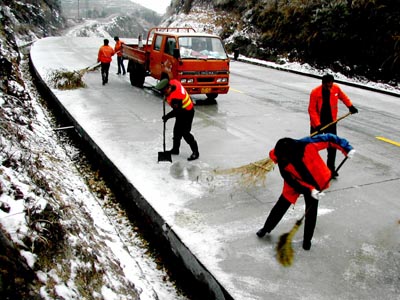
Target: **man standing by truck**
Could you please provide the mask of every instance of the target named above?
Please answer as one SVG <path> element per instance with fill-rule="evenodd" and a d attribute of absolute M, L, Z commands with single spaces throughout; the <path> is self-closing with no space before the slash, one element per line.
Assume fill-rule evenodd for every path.
<path fill-rule="evenodd" d="M 121 68 L 122 70 L 122 75 L 125 75 L 126 73 L 125 68 L 123 63 L 122 48 L 122 44 L 125 43 L 121 40 L 120 40 L 118 36 L 115 36 L 114 38 L 115 44 L 114 51 L 117 55 L 117 62 L 118 68 L 117 75 L 120 75 L 121 73 Z"/>
<path fill-rule="evenodd" d="M 112 56 L 114 55 L 114 51 L 112 47 L 108 45 L 110 44 L 108 39 L 104 39 L 103 43 L 105 43 L 100 48 L 98 53 L 98 57 L 97 61 L 101 63 L 101 67 L 102 83 L 104 86 L 107 82 L 108 84 L 108 79 L 110 64 L 112 60 Z"/>
<path fill-rule="evenodd" d="M 176 119 L 173 131 L 173 147 L 170 151 L 171 154 L 178 155 L 182 137 L 187 142 L 193 152 L 188 158 L 189 161 L 195 160 L 199 158 L 198 145 L 194 137 L 191 133 L 192 124 L 195 111 L 193 102 L 191 99 L 189 94 L 179 81 L 175 79 L 170 80 L 166 79 L 162 79 L 154 88 L 158 90 L 165 96 L 165 99 L 172 108 L 172 111 L 162 117 L 162 118 L 165 123 L 169 119 L 175 117 Z"/>

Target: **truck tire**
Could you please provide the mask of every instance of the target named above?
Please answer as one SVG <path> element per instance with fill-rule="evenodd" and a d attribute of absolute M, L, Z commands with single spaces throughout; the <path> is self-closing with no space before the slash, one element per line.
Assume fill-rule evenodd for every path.
<path fill-rule="evenodd" d="M 128 70 L 130 77 L 130 81 L 132 86 L 136 86 L 136 64 L 135 62 L 130 60 L 128 66 Z"/>
<path fill-rule="evenodd" d="M 145 81 L 145 70 L 144 65 L 138 64 L 137 63 L 137 67 L 136 72 L 137 72 L 136 76 L 136 80 L 137 86 L 142 88 Z"/>
<path fill-rule="evenodd" d="M 135 71 L 132 69 L 131 68 L 130 75 L 130 81 L 132 86 L 136 86 L 136 80 Z"/>
<path fill-rule="evenodd" d="M 130 62 L 129 70 L 130 74 L 130 81 L 132 86 L 134 86 L 142 88 L 145 80 L 145 70 L 143 65 L 135 62 Z"/>
<path fill-rule="evenodd" d="M 217 98 L 218 94 L 216 93 L 207 93 L 206 95 L 208 100 L 215 100 Z"/>

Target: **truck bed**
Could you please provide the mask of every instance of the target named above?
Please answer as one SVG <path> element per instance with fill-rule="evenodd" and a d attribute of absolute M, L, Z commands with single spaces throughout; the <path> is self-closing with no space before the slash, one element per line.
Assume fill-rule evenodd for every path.
<path fill-rule="evenodd" d="M 123 44 L 122 47 L 122 54 L 124 58 L 130 59 L 135 61 L 141 64 L 145 64 L 146 60 L 146 50 L 148 46 L 144 45 L 143 47 L 139 48 L 138 44 Z"/>

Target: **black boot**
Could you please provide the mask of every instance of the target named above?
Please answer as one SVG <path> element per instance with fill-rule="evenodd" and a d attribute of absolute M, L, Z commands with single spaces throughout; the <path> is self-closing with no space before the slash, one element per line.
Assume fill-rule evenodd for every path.
<path fill-rule="evenodd" d="M 173 155 L 179 155 L 180 144 L 180 140 L 178 140 L 175 138 L 173 138 L 173 146 L 171 150 L 169 152 Z"/>
<path fill-rule="evenodd" d="M 267 232 L 264 228 L 262 228 L 256 232 L 256 235 L 260 238 L 264 237 Z"/>
<path fill-rule="evenodd" d="M 302 246 L 304 250 L 309 251 L 311 247 L 311 241 L 307 240 L 303 240 L 303 244 Z"/>
<path fill-rule="evenodd" d="M 188 161 L 190 161 L 195 160 L 199 158 L 199 154 L 197 142 L 193 139 L 193 140 L 190 145 L 190 147 L 192 151 L 192 153 L 190 157 L 188 157 Z"/>
<path fill-rule="evenodd" d="M 190 161 L 195 160 L 199 158 L 199 153 L 198 152 L 196 153 L 192 153 L 190 157 L 189 156 L 187 160 Z"/>

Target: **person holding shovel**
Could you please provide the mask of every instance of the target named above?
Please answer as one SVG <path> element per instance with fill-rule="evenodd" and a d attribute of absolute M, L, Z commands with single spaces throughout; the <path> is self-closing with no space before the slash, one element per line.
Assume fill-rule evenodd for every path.
<path fill-rule="evenodd" d="M 338 100 L 341 100 L 348 108 L 350 113 L 354 114 L 359 112 L 353 105 L 350 99 L 341 89 L 338 85 L 334 83 L 334 77 L 328 73 L 322 77 L 322 84 L 315 88 L 311 91 L 308 109 L 310 120 L 310 132 L 337 134 L 337 127 L 336 123 L 338 111 Z M 331 147 L 327 149 L 327 164 L 332 174 L 332 178 L 336 178 L 339 174 L 335 171 L 336 149 Z M 333 123 L 322 131 L 321 129 L 330 123 Z"/>
<path fill-rule="evenodd" d="M 112 56 L 114 55 L 114 51 L 112 47 L 108 45 L 110 44 L 108 39 L 104 39 L 103 43 L 105 43 L 100 48 L 98 52 L 98 57 L 97 61 L 101 63 L 101 67 L 102 83 L 104 85 L 108 82 L 108 78 L 110 65 L 112 60 Z"/>
<path fill-rule="evenodd" d="M 300 194 L 304 194 L 305 206 L 305 224 L 303 242 L 303 250 L 310 250 L 311 246 L 311 242 L 316 224 L 318 207 L 318 201 L 324 195 L 323 190 L 328 189 L 331 178 L 331 171 L 318 153 L 321 150 L 333 147 L 342 151 L 344 155 L 350 158 L 354 155 L 355 151 L 348 141 L 333 134 L 326 133 L 300 139 L 284 138 L 280 139 L 276 144 L 275 148 L 270 151 L 269 156 L 274 163 L 278 164 L 279 170 L 281 175 L 284 180 L 283 190 L 277 202 L 269 213 L 264 225 L 256 234 L 260 238 L 271 232 L 275 228 L 289 208 L 291 204 L 295 204 Z"/>
<path fill-rule="evenodd" d="M 192 154 L 188 158 L 189 161 L 195 160 L 199 158 L 199 154 L 198 145 L 194 137 L 191 133 L 192 124 L 195 112 L 193 102 L 189 94 L 179 81 L 175 79 L 167 80 L 169 79 L 163 79 L 154 87 L 164 95 L 165 99 L 172 109 L 171 111 L 162 117 L 164 122 L 171 118 L 175 118 L 176 119 L 173 131 L 173 146 L 169 153 L 175 155 L 179 155 L 180 144 L 182 138 L 185 140 L 192 150 Z"/>

